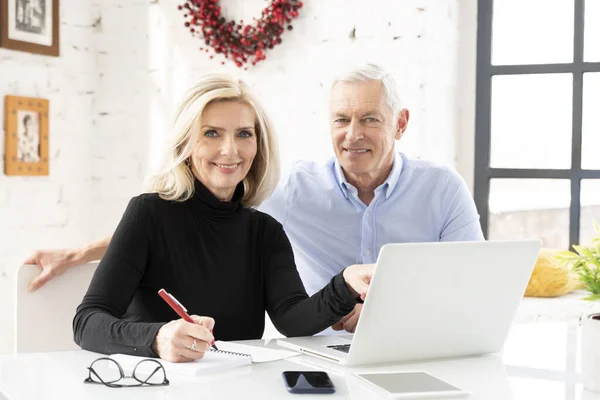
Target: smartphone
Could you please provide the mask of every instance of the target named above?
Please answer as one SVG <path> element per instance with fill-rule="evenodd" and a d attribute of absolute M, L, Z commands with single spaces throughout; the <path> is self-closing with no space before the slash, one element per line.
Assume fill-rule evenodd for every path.
<path fill-rule="evenodd" d="M 456 398 L 468 397 L 470 393 L 450 384 L 423 371 L 409 371 L 405 372 L 360 373 L 352 374 L 364 382 L 386 394 L 389 398 L 402 399 Z"/>
<path fill-rule="evenodd" d="M 322 393 L 320 394 L 329 393 L 335 393 L 335 388 L 333 383 L 326 372 L 318 371 L 284 371 L 282 374 L 287 390 L 291 393 Z"/>

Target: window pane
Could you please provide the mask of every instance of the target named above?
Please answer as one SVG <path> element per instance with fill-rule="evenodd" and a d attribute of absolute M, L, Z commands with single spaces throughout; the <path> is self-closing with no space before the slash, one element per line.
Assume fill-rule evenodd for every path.
<path fill-rule="evenodd" d="M 582 125 L 582 169 L 600 169 L 600 114 L 599 110 L 600 98 L 600 73 L 585 73 L 583 79 L 583 94 Z M 598 0 L 598 4 L 600 4 L 600 0 Z"/>
<path fill-rule="evenodd" d="M 584 48 L 584 61 L 591 62 L 596 62 L 600 61 L 600 24 L 597 22 L 600 21 L 600 0 L 587 0 L 585 3 Z"/>
<path fill-rule="evenodd" d="M 492 64 L 499 65 L 558 63 L 567 63 L 573 61 L 573 39 L 574 5 L 573 0 L 550 1 L 544 0 L 495 0 L 493 4 L 492 39 Z"/>
<path fill-rule="evenodd" d="M 571 164 L 572 120 L 572 74 L 537 74 L 535 75 L 522 75 L 496 76 L 492 77 L 490 166 L 497 168 L 528 168 L 569 169 Z"/>
<path fill-rule="evenodd" d="M 508 240 L 538 238 L 542 239 L 544 247 L 567 249 L 569 245 L 570 180 L 542 179 L 492 179 L 490 183 L 489 212 L 489 240 Z"/>
<path fill-rule="evenodd" d="M 590 243 L 593 237 L 597 235 L 594 230 L 593 225 L 593 219 L 600 225 L 600 180 L 596 179 L 587 179 L 581 181 L 581 210 L 580 233 L 580 243 L 586 245 Z"/>

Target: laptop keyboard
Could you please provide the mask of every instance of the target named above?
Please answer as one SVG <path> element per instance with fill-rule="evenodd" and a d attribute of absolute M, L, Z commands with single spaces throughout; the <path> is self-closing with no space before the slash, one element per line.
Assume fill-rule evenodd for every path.
<path fill-rule="evenodd" d="M 350 347 L 352 345 L 348 344 L 345 344 L 341 345 L 332 345 L 326 346 L 329 348 L 340 351 L 345 353 L 349 353 Z"/>

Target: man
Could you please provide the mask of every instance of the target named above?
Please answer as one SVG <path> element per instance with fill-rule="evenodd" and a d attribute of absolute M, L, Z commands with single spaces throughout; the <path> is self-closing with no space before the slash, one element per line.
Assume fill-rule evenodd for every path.
<path fill-rule="evenodd" d="M 348 265 L 374 263 L 383 244 L 403 242 L 469 241 L 483 239 L 478 214 L 471 196 L 461 177 L 449 168 L 424 161 L 408 159 L 405 155 L 395 152 L 395 142 L 401 138 L 407 127 L 410 111 L 401 107 L 396 85 L 391 75 L 377 65 L 367 64 L 334 80 L 330 93 L 330 132 L 336 157 L 324 165 L 303 161 L 296 163 L 286 178 L 281 181 L 274 194 L 260 206 L 261 211 L 268 213 L 281 222 L 293 246 L 299 272 L 309 295 L 313 294 Z M 36 263 L 42 266 L 44 272 L 29 285 L 34 290 L 72 266 L 98 259 L 104 254 L 110 238 L 106 238 L 80 250 L 37 251 L 26 263 Z M 354 311 L 332 328 L 354 332 L 362 306 L 358 305 Z"/>

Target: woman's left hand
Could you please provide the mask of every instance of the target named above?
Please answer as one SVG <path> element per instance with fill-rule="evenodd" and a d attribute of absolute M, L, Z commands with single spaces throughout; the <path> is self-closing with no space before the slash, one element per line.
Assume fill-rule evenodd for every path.
<path fill-rule="evenodd" d="M 348 267 L 343 271 L 343 277 L 351 293 L 357 297 L 360 295 L 361 299 L 365 299 L 373 273 L 375 268 L 375 264 L 356 264 Z"/>

